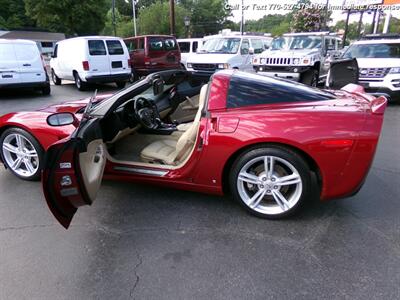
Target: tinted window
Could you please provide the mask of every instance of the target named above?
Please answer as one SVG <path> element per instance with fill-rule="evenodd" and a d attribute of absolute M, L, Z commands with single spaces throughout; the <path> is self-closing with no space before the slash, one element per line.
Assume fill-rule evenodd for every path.
<path fill-rule="evenodd" d="M 175 40 L 169 38 L 164 40 L 164 45 L 166 50 L 176 50 L 177 48 L 177 44 Z"/>
<path fill-rule="evenodd" d="M 52 48 L 53 46 L 53 42 L 41 42 L 41 46 L 45 48 Z"/>
<path fill-rule="evenodd" d="M 106 55 L 106 49 L 103 41 L 101 40 L 89 40 L 88 42 L 89 50 L 89 54 L 93 56 L 104 55 Z"/>
<path fill-rule="evenodd" d="M 110 55 L 120 55 L 124 54 L 124 51 L 122 46 L 120 42 L 121 41 L 115 40 L 110 40 L 106 41 L 108 52 Z"/>
<path fill-rule="evenodd" d="M 254 53 L 257 54 L 262 53 L 264 51 L 264 47 L 263 43 L 261 39 L 251 39 L 252 46 L 254 50 Z"/>
<path fill-rule="evenodd" d="M 136 48 L 136 40 L 132 41 L 124 41 L 127 47 L 129 52 L 135 50 Z"/>
<path fill-rule="evenodd" d="M 348 59 L 357 58 L 400 58 L 400 44 L 396 43 L 390 43 L 384 44 L 381 43 L 377 44 L 359 44 L 350 46 L 342 58 L 350 58 Z"/>
<path fill-rule="evenodd" d="M 232 77 L 229 88 L 227 103 L 228 108 L 240 107 L 254 105 L 290 102 L 319 101 L 333 99 L 336 97 L 329 93 L 316 89 L 311 88 L 301 84 L 293 83 L 288 81 L 265 77 L 245 73 L 247 74 L 237 74 Z"/>
<path fill-rule="evenodd" d="M 190 42 L 179 42 L 179 46 L 182 53 L 189 53 L 190 51 Z"/>
<path fill-rule="evenodd" d="M 193 41 L 192 48 L 192 52 L 196 52 L 198 47 L 198 43 L 196 40 L 194 43 Z"/>
<path fill-rule="evenodd" d="M 247 39 L 242 41 L 241 50 L 241 54 L 244 55 L 248 54 L 249 52 L 249 42 Z"/>
<path fill-rule="evenodd" d="M 176 50 L 177 48 L 177 44 L 175 40 L 175 39 L 170 38 L 154 37 L 150 37 L 149 40 L 149 49 L 152 50 Z"/>
<path fill-rule="evenodd" d="M 57 58 L 58 48 L 58 44 L 56 44 L 53 52 L 53 57 L 56 58 Z"/>
<path fill-rule="evenodd" d="M 137 49 L 140 50 L 144 50 L 144 38 L 140 38 L 139 40 L 138 38 L 137 45 Z"/>

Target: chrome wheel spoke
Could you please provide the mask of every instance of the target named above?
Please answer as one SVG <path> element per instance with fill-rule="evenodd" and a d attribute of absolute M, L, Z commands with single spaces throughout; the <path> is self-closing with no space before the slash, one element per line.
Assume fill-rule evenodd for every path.
<path fill-rule="evenodd" d="M 281 208 L 284 212 L 285 211 L 290 208 L 289 203 L 285 197 L 284 197 L 280 191 L 274 190 L 272 192 L 273 197 L 276 202 Z"/>
<path fill-rule="evenodd" d="M 260 181 L 258 177 L 257 176 L 244 171 L 241 171 L 239 175 L 238 180 L 248 183 L 255 184 L 255 185 L 260 184 Z"/>
<path fill-rule="evenodd" d="M 35 150 L 27 150 L 26 149 L 25 154 L 27 157 L 37 158 L 38 156 Z"/>
<path fill-rule="evenodd" d="M 25 165 L 27 170 L 32 174 L 35 173 L 35 167 L 33 166 L 31 161 L 27 159 L 24 160 L 24 165 Z"/>
<path fill-rule="evenodd" d="M 18 169 L 21 165 L 22 161 L 22 158 L 19 157 L 12 163 L 11 168 L 14 170 Z"/>
<path fill-rule="evenodd" d="M 3 148 L 4 150 L 15 154 L 19 153 L 19 149 L 18 148 L 14 146 L 9 143 L 3 143 Z"/>
<path fill-rule="evenodd" d="M 296 173 L 294 173 L 292 174 L 287 176 L 281 177 L 277 179 L 276 184 L 278 186 L 284 186 L 296 184 L 300 183 L 301 181 L 300 175 Z"/>
<path fill-rule="evenodd" d="M 24 141 L 22 136 L 18 134 L 16 136 L 16 141 L 19 151 L 22 151 L 24 147 Z"/>
<path fill-rule="evenodd" d="M 266 193 L 266 191 L 265 189 L 261 189 L 257 191 L 250 200 L 249 202 L 249 206 L 252 208 L 253 208 L 257 207 L 264 197 Z"/>
<path fill-rule="evenodd" d="M 264 164 L 265 172 L 268 178 L 271 178 L 273 174 L 275 161 L 274 158 L 275 157 L 267 156 L 265 157 L 264 158 Z"/>

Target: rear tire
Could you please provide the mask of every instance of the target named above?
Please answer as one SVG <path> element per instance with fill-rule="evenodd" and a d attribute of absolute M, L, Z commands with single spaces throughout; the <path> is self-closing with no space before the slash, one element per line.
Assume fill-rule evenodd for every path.
<path fill-rule="evenodd" d="M 139 77 L 136 72 L 132 71 L 131 74 L 130 79 L 129 77 L 129 82 L 132 83 L 137 82 L 135 81 L 139 80 Z"/>
<path fill-rule="evenodd" d="M 51 91 L 50 84 L 47 85 L 43 88 L 41 90 L 43 95 L 50 95 Z"/>
<path fill-rule="evenodd" d="M 318 85 L 319 78 L 319 74 L 318 70 L 314 69 L 310 69 L 312 70 L 307 71 L 303 74 L 301 79 L 301 83 L 314 87 L 317 87 Z"/>
<path fill-rule="evenodd" d="M 62 81 L 56 74 L 53 68 L 51 71 L 51 76 L 52 80 L 55 85 L 61 85 Z"/>
<path fill-rule="evenodd" d="M 265 147 L 252 149 L 239 156 L 234 163 L 229 177 L 230 189 L 235 200 L 239 202 L 249 213 L 258 217 L 269 219 L 280 219 L 294 214 L 303 206 L 310 194 L 312 188 L 311 183 L 311 174 L 308 165 L 300 155 L 293 151 L 287 148 L 278 146 L 267 146 Z"/>
<path fill-rule="evenodd" d="M 125 87 L 126 83 L 125 81 L 119 81 L 117 82 L 116 83 L 117 87 L 121 89 Z"/>
<path fill-rule="evenodd" d="M 44 162 L 44 153 L 43 149 L 37 140 L 29 133 L 21 128 L 13 127 L 4 131 L 0 138 L 0 147 L 1 155 L 5 165 L 14 175 L 23 180 L 32 181 L 40 180 L 42 167 Z"/>
<path fill-rule="evenodd" d="M 78 73 L 76 72 L 74 73 L 75 85 L 79 91 L 85 91 L 87 88 L 87 84 L 81 80 L 81 79 Z"/>

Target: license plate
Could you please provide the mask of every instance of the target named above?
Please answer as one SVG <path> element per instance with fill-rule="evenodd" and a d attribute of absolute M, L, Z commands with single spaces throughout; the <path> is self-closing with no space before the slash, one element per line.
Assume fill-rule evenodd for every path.
<path fill-rule="evenodd" d="M 122 68 L 122 62 L 120 61 L 113 61 L 112 64 L 112 68 Z"/>

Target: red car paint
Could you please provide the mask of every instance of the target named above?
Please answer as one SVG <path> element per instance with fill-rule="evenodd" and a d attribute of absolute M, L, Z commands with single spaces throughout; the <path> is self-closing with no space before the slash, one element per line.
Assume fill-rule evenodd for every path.
<path fill-rule="evenodd" d="M 287 146 L 296 150 L 308 161 L 312 169 L 319 175 L 321 187 L 321 199 L 326 200 L 350 195 L 357 191 L 364 181 L 373 160 L 381 129 L 386 101 L 383 97 L 377 98 L 365 94 L 362 87 L 355 86 L 336 92 L 337 99 L 323 101 L 269 104 L 249 106 L 238 108 L 227 108 L 227 95 L 232 71 L 224 71 L 215 74 L 212 78 L 207 105 L 208 114 L 202 117 L 197 143 L 194 151 L 187 163 L 181 168 L 169 171 L 163 176 L 147 175 L 118 170 L 124 164 L 107 159 L 103 178 L 113 180 L 142 182 L 195 191 L 217 194 L 223 194 L 224 175 L 228 172 L 231 164 L 240 153 L 252 146 L 267 143 Z M 9 114 L 0 118 L 0 131 L 9 126 L 17 126 L 25 129 L 34 135 L 46 150 L 54 142 L 67 137 L 76 129 L 72 126 L 51 127 L 46 124 L 46 117 L 52 113 L 68 111 L 76 113 L 87 103 L 88 99 L 49 107 L 40 111 Z M 152 170 L 166 170 L 161 168 L 147 167 Z"/>

